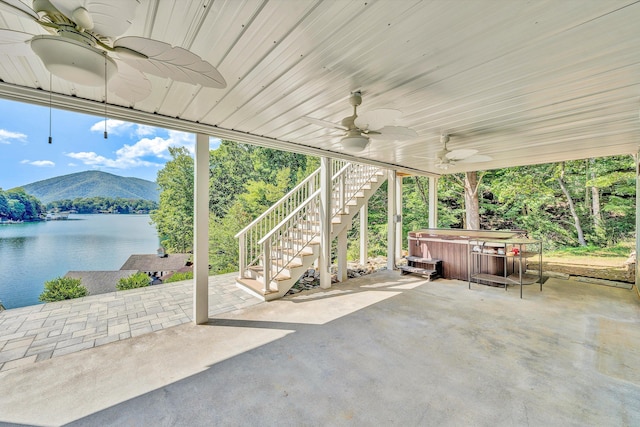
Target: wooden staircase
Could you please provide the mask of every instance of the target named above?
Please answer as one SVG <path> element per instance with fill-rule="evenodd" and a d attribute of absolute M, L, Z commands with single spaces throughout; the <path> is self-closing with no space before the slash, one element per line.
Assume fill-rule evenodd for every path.
<path fill-rule="evenodd" d="M 270 300 L 281 298 L 313 264 L 320 254 L 320 172 L 318 169 L 248 226 L 235 236 L 239 239 L 240 251 L 240 274 L 236 281 L 239 287 L 264 300 Z M 386 171 L 374 166 L 350 163 L 334 160 L 332 164 L 331 221 L 331 241 L 352 224 L 352 219 L 386 179 Z"/>

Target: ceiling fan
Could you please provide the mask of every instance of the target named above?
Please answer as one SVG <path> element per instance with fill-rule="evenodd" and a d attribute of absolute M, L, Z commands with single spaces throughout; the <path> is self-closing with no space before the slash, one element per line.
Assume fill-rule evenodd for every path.
<path fill-rule="evenodd" d="M 19 0 L 0 0 L 0 10 L 37 22 L 45 31 L 41 34 L 32 34 L 0 28 L 0 53 L 16 56 L 26 56 L 35 53 L 50 73 L 70 82 L 86 86 L 102 86 L 109 82 L 109 90 L 124 99 L 134 102 L 144 99 L 151 93 L 151 84 L 143 73 L 201 86 L 215 88 L 226 88 L 225 80 L 215 67 L 188 50 L 148 38 L 131 36 L 116 38 L 128 30 L 140 0 L 33 0 L 33 9 Z"/>
<path fill-rule="evenodd" d="M 343 135 L 340 141 L 344 149 L 353 152 L 358 152 L 363 150 L 370 142 L 370 138 L 382 140 L 405 140 L 417 137 L 418 135 L 415 131 L 407 127 L 395 126 L 389 126 L 388 123 L 392 123 L 401 115 L 401 111 L 390 109 L 381 109 L 373 110 L 358 115 L 357 108 L 362 102 L 362 95 L 361 91 L 353 91 L 350 96 L 349 101 L 353 108 L 353 114 L 342 119 L 341 123 L 339 124 L 311 117 L 303 117 L 304 121 L 323 127 L 342 131 Z"/>
<path fill-rule="evenodd" d="M 436 167 L 445 170 L 457 163 L 475 163 L 486 162 L 492 160 L 492 156 L 477 154 L 479 150 L 473 149 L 459 149 L 449 150 L 447 144 L 450 139 L 450 134 L 442 134 L 439 141 L 443 144 L 443 148 L 437 153 L 435 159 L 434 159 Z"/>

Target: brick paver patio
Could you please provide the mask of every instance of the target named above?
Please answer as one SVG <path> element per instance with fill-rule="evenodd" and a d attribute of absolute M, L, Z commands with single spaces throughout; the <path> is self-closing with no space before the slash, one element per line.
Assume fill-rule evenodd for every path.
<path fill-rule="evenodd" d="M 193 287 L 192 280 L 162 285 L 85 297 L 77 299 L 18 308 L 0 312 L 0 372 L 43 360 L 120 340 L 193 321 Z M 235 286 L 236 272 L 223 275 L 209 277 L 209 315 L 236 310 L 262 302 Z"/>

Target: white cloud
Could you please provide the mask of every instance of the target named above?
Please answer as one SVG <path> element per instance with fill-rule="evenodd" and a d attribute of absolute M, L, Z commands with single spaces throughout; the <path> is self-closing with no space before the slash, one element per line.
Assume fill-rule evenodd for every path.
<path fill-rule="evenodd" d="M 4 129 L 0 129 L 0 144 L 11 144 L 11 142 L 15 141 L 26 142 L 27 136 L 27 135 L 21 133 L 8 131 Z"/>
<path fill-rule="evenodd" d="M 194 136 L 188 133 L 175 131 L 168 131 L 168 137 L 164 138 L 157 136 L 154 138 L 143 138 L 131 145 L 126 144 L 115 152 L 115 158 L 109 158 L 93 152 L 84 152 L 66 153 L 67 156 L 80 161 L 84 164 L 95 167 L 104 167 L 118 169 L 126 169 L 143 166 L 145 167 L 160 166 L 171 158 L 167 149 L 172 146 L 185 146 L 192 154 L 194 150 Z M 155 158 L 160 162 L 154 162 Z"/>
<path fill-rule="evenodd" d="M 158 129 L 154 127 L 145 125 L 137 125 L 135 132 L 137 136 L 141 136 L 139 137 L 145 136 L 154 135 L 157 133 Z"/>
<path fill-rule="evenodd" d="M 27 160 L 23 160 L 19 163 L 23 164 L 27 164 L 39 167 L 54 167 L 55 163 L 51 161 L 47 160 L 39 160 L 33 161 Z"/>
<path fill-rule="evenodd" d="M 118 135 L 131 134 L 129 135 L 140 137 L 154 135 L 158 132 L 158 128 L 145 125 L 140 125 L 133 123 L 115 119 L 108 119 L 106 120 L 108 134 Z M 105 128 L 105 121 L 102 120 L 93 124 L 90 129 L 93 132 L 104 132 Z"/>
<path fill-rule="evenodd" d="M 134 124 L 129 122 L 125 122 L 121 120 L 111 119 L 107 119 L 107 131 L 112 134 L 119 135 L 124 133 L 132 128 Z M 93 132 L 103 132 L 105 129 L 105 122 L 106 121 L 102 120 L 92 125 L 90 129 Z"/>

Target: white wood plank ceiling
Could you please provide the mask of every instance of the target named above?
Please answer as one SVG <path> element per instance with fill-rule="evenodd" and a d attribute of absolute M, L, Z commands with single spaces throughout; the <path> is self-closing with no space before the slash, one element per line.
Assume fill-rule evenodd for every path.
<path fill-rule="evenodd" d="M 185 129 L 201 130 L 240 141 L 261 143 L 334 157 L 349 156 L 328 130 L 300 119 L 308 116 L 337 123 L 352 112 L 348 100 L 351 91 L 362 90 L 363 100 L 360 112 L 380 108 L 399 109 L 403 114 L 395 124 L 415 129 L 419 137 L 406 141 L 373 141 L 358 157 L 409 171 L 440 174 L 637 152 L 640 140 L 640 2 L 629 0 L 327 0 L 141 0 L 134 21 L 125 35 L 144 36 L 189 49 L 218 68 L 228 83 L 225 89 L 205 88 L 149 76 L 154 92 L 147 98 L 134 104 L 110 94 L 107 100 L 114 115 L 127 116 L 130 120 Z M 0 55 L 0 96 L 32 102 L 48 103 L 49 73 L 36 56 L 19 57 Z M 104 89 L 81 86 L 53 77 L 54 103 L 66 108 L 103 111 Z M 449 149 L 471 148 L 494 159 L 483 163 L 459 163 L 443 172 L 432 160 L 441 148 L 440 133 L 451 133 Z M 42 32 L 38 25 L 3 11 L 0 15 L 0 27 L 36 33 Z"/>

